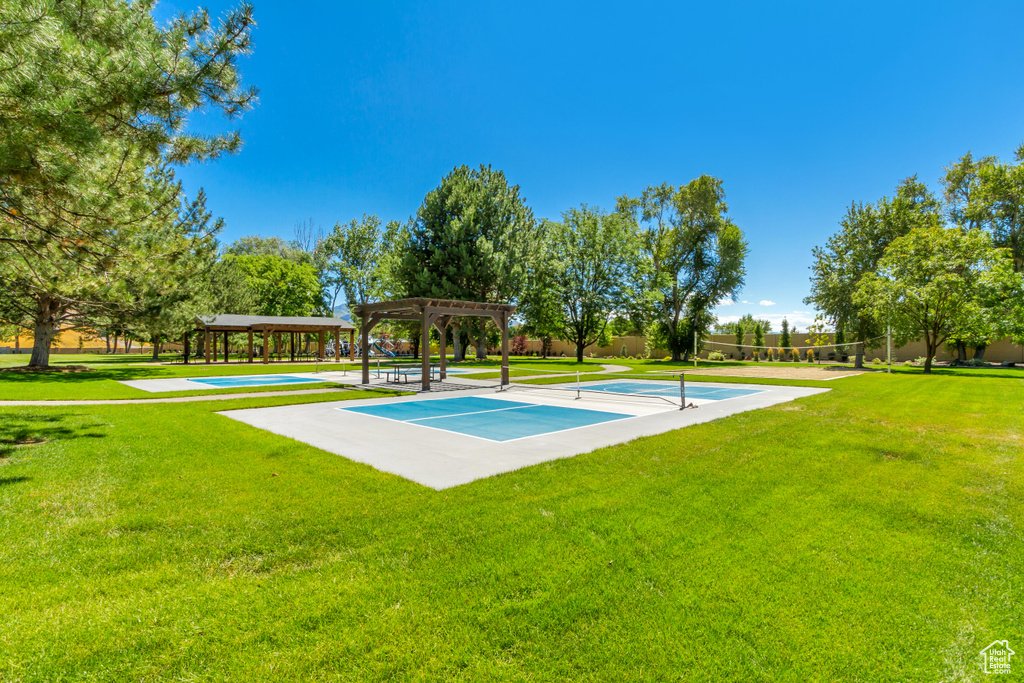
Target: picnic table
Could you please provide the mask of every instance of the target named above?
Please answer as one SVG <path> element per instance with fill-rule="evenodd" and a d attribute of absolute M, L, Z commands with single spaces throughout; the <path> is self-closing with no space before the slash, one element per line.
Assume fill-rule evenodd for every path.
<path fill-rule="evenodd" d="M 403 363 L 401 364 L 394 364 L 384 367 L 386 381 L 391 382 L 393 376 L 396 383 L 401 379 L 404 383 L 408 383 L 409 374 L 419 375 L 422 370 L 422 365 L 419 363 Z M 433 382 L 435 378 L 439 379 L 440 369 L 440 364 L 431 363 L 430 366 L 430 378 Z"/>

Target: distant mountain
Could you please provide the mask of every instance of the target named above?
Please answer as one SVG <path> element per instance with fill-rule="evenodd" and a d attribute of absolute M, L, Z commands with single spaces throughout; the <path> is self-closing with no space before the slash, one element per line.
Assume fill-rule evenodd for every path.
<path fill-rule="evenodd" d="M 342 304 L 343 305 L 336 306 L 333 310 L 333 315 L 342 319 L 346 321 L 351 322 L 351 315 L 346 305 Z"/>

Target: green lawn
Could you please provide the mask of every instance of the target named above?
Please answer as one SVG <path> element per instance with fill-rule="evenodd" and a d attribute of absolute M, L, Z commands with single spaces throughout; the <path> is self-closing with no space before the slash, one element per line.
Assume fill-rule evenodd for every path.
<path fill-rule="evenodd" d="M 829 393 L 437 492 L 215 414 L 214 410 L 325 399 L 265 396 L 207 404 L 0 409 L 0 653 L 0 680 L 315 680 L 612 681 L 983 680 L 976 655 L 991 640 L 1020 638 L 1024 553 L 1023 384 L 1015 373 L 922 376 L 919 371 L 857 377 L 829 383 Z M 12 445 L 31 437 L 50 439 L 41 445 Z"/>

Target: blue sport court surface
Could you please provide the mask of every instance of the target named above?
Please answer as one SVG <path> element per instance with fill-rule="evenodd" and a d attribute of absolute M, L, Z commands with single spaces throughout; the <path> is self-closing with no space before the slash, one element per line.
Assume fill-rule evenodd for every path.
<path fill-rule="evenodd" d="M 498 442 L 504 442 L 634 417 L 633 415 L 472 396 L 465 396 L 456 398 L 402 402 L 341 408 L 339 410 L 457 433 Z"/>
<path fill-rule="evenodd" d="M 325 379 L 310 377 L 299 377 L 287 375 L 249 375 L 234 377 L 188 378 L 189 382 L 220 388 L 234 388 L 296 384 L 329 381 Z"/>
<path fill-rule="evenodd" d="M 659 396 L 678 400 L 680 396 L 680 388 L 678 382 L 651 381 L 610 381 L 587 383 L 581 384 L 581 388 L 586 391 L 595 391 L 619 394 L 646 396 Z M 716 401 L 743 397 L 763 393 L 759 390 L 722 387 L 695 386 L 687 384 L 685 388 L 686 400 L 699 399 Z"/>

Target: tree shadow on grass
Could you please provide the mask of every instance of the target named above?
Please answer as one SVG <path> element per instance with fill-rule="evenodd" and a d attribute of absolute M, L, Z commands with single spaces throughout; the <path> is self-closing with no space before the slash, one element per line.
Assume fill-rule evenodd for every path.
<path fill-rule="evenodd" d="M 65 440 L 81 438 L 102 438 L 107 435 L 101 430 L 107 424 L 100 422 L 90 422 L 82 425 L 74 419 L 80 416 L 76 414 L 63 414 L 61 415 L 31 415 L 5 416 L 0 423 L 0 459 L 8 457 L 19 449 L 41 444 L 56 440 Z"/>
<path fill-rule="evenodd" d="M 958 368 L 940 367 L 933 367 L 931 374 L 925 374 L 922 367 L 910 367 L 902 366 L 898 369 L 894 368 L 893 374 L 899 374 L 924 377 L 950 377 L 995 380 L 1024 380 L 1024 367 L 975 368 L 967 367 Z"/>
<path fill-rule="evenodd" d="M 30 477 L 22 476 L 15 476 L 11 477 L 0 477 L 0 487 L 19 483 L 29 481 L 33 478 Z"/>

